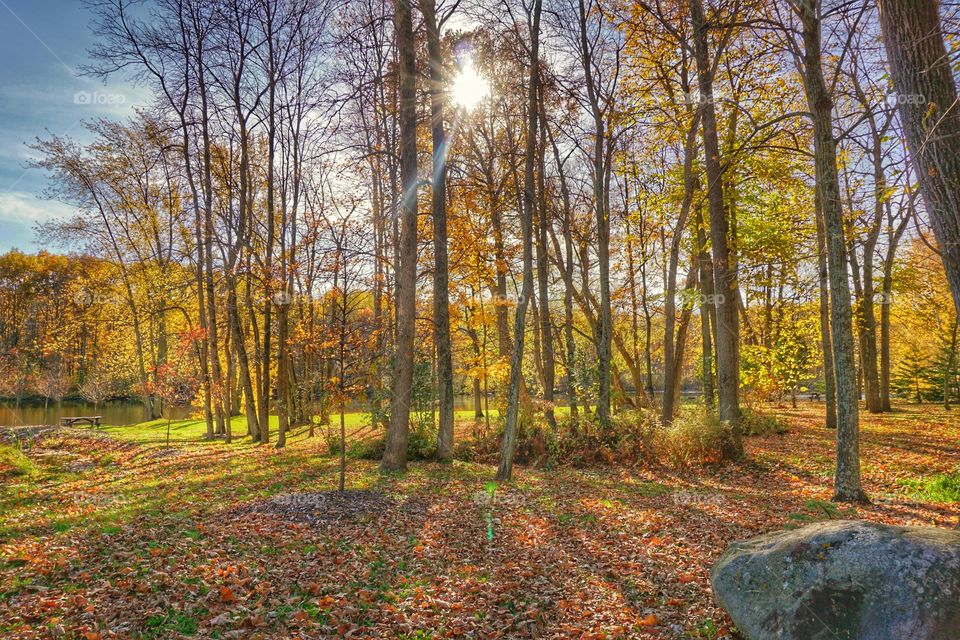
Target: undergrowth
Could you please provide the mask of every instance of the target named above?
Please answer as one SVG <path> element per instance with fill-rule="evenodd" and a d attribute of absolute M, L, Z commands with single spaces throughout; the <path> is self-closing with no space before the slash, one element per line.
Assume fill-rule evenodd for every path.
<path fill-rule="evenodd" d="M 926 501 L 942 503 L 960 503 L 960 466 L 953 473 L 939 474 L 925 478 L 905 480 L 903 484 L 910 489 L 915 497 Z"/>

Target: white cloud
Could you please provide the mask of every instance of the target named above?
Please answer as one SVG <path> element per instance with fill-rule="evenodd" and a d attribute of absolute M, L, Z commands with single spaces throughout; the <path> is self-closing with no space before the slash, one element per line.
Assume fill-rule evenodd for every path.
<path fill-rule="evenodd" d="M 57 201 L 39 199 L 33 194 L 21 191 L 0 192 L 0 222 L 11 222 L 30 225 L 38 222 L 42 222 L 57 218 L 70 216 L 74 212 L 75 208 Z"/>

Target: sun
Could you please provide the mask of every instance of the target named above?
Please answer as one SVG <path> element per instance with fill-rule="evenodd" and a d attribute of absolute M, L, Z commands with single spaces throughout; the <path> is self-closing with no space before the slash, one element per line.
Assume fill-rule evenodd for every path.
<path fill-rule="evenodd" d="M 454 103 L 468 111 L 471 111 L 490 94 L 489 82 L 477 72 L 472 63 L 466 63 L 454 79 L 450 92 Z"/>

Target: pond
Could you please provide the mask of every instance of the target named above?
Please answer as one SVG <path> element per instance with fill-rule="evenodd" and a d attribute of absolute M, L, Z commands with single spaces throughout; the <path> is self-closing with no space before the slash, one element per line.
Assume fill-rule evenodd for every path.
<path fill-rule="evenodd" d="M 55 402 L 50 402 L 45 409 L 43 403 L 21 403 L 18 409 L 15 401 L 0 401 L 0 426 L 35 425 L 57 425 L 62 416 L 102 416 L 102 423 L 110 425 L 128 425 L 144 421 L 148 418 L 143 404 L 126 401 L 113 401 L 102 403 L 96 407 L 91 403 L 80 401 L 63 401 L 59 407 Z"/>
<path fill-rule="evenodd" d="M 102 416 L 102 424 L 119 426 L 135 424 L 148 419 L 145 408 L 139 403 L 122 400 L 105 402 L 96 407 L 91 403 L 73 400 L 63 401 L 59 409 L 56 403 L 51 401 L 45 409 L 43 402 L 22 402 L 18 409 L 15 400 L 2 400 L 0 404 L 0 426 L 37 425 L 54 425 L 59 423 L 61 416 Z M 473 410 L 473 397 L 460 395 L 455 398 L 455 410 L 460 411 Z M 353 402 L 348 411 L 364 411 L 368 409 L 364 402 Z"/>
<path fill-rule="evenodd" d="M 102 424 L 116 426 L 131 425 L 147 420 L 148 416 L 142 404 L 125 400 L 116 400 L 103 403 L 96 407 L 91 403 L 73 400 L 64 400 L 59 407 L 53 400 L 45 407 L 43 402 L 22 402 L 18 409 L 15 400 L 1 400 L 0 405 L 0 426 L 37 425 L 57 425 L 63 416 L 102 416 Z M 455 411 L 472 411 L 474 407 L 473 395 L 456 395 L 455 400 Z M 359 400 L 349 404 L 348 413 L 352 411 L 363 412 L 369 409 L 365 402 Z M 557 406 L 566 406 L 566 401 L 560 395 L 557 400 Z M 489 404 L 491 409 L 495 409 L 495 399 L 491 396 Z"/>

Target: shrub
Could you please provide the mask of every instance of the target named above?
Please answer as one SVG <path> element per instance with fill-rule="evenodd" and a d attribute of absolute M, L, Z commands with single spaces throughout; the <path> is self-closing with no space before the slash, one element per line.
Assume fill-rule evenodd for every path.
<path fill-rule="evenodd" d="M 556 429 L 551 429 L 541 417 L 519 425 L 515 461 L 520 464 L 531 464 L 542 467 L 564 464 L 578 466 L 629 464 L 638 462 L 661 463 L 678 466 L 720 461 L 725 434 L 716 418 L 709 417 L 702 408 L 686 411 L 675 419 L 671 426 L 664 426 L 655 412 L 643 410 L 617 413 L 613 418 L 610 430 L 602 431 L 591 416 L 582 415 L 576 420 L 569 418 L 559 420 Z M 458 457 L 472 461 L 495 461 L 499 453 L 503 431 L 502 423 L 494 432 L 479 440 L 459 445 Z"/>
<path fill-rule="evenodd" d="M 407 450 L 408 460 L 424 460 L 433 459 L 436 454 L 436 447 L 437 429 L 424 420 L 415 420 L 411 419 Z M 375 436 L 353 441 L 348 441 L 347 455 L 353 459 L 378 460 L 382 458 L 385 450 L 385 434 L 380 433 Z M 324 435 L 328 449 L 329 455 L 339 455 L 340 447 L 340 439 L 339 428 L 326 431 Z"/>
<path fill-rule="evenodd" d="M 699 407 L 695 409 L 686 409 L 677 416 L 670 425 L 661 427 L 655 438 L 654 447 L 661 461 L 672 466 L 685 466 L 718 462 L 722 459 L 722 451 L 727 435 L 716 416 Z"/>
<path fill-rule="evenodd" d="M 740 424 L 742 433 L 749 436 L 758 435 L 782 434 L 788 431 L 786 424 L 777 416 L 764 413 L 748 408 L 742 409 Z"/>

